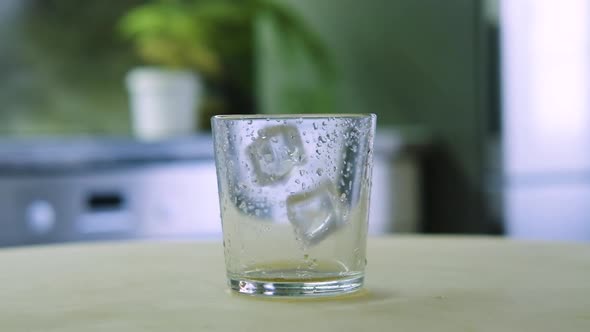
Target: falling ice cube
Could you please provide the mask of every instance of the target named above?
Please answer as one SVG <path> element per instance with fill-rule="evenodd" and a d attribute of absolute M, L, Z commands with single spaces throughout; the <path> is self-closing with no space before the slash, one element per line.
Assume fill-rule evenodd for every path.
<path fill-rule="evenodd" d="M 330 182 L 325 182 L 316 189 L 308 192 L 298 193 L 291 195 L 287 198 L 287 212 L 288 218 L 293 226 L 297 236 L 305 246 L 315 245 L 342 226 L 345 222 L 343 213 L 335 185 Z"/>
<path fill-rule="evenodd" d="M 289 174 L 295 165 L 303 164 L 305 160 L 304 150 L 299 132 L 296 127 L 288 125 L 281 125 L 267 127 L 260 130 L 257 137 L 248 148 L 248 153 L 252 162 L 256 180 L 259 185 L 269 185 L 286 178 Z"/>

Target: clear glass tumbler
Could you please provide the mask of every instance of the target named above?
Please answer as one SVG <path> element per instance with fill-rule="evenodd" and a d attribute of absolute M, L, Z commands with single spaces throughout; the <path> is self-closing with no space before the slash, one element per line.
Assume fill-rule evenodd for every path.
<path fill-rule="evenodd" d="M 279 296 L 307 296 L 332 295 L 352 292 L 362 287 L 366 262 L 366 241 L 370 196 L 373 142 L 376 122 L 375 114 L 328 114 L 324 115 L 226 115 L 213 117 L 212 122 L 227 275 L 231 289 L 244 294 Z"/>

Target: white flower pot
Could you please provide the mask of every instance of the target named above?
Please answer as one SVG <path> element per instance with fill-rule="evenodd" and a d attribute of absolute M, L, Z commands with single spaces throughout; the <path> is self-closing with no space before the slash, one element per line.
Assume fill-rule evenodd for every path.
<path fill-rule="evenodd" d="M 142 140 L 155 140 L 168 138 L 176 136 L 185 136 L 195 132 L 198 125 L 196 114 L 198 104 L 201 98 L 202 87 L 199 77 L 193 72 L 186 70 L 170 70 L 146 67 L 133 69 L 126 75 L 126 83 L 129 93 L 133 130 L 136 137 Z"/>

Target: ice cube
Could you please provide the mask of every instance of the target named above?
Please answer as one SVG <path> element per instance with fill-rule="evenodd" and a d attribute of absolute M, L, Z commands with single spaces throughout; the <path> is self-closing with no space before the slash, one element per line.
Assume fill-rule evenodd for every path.
<path fill-rule="evenodd" d="M 248 153 L 252 162 L 257 184 L 264 186 L 269 185 L 287 178 L 289 174 L 295 165 L 302 165 L 305 161 L 305 155 L 303 146 L 299 132 L 296 127 L 289 125 L 278 125 L 264 128 L 259 130 L 257 138 L 248 146 Z"/>
<path fill-rule="evenodd" d="M 317 244 L 345 224 L 345 220 L 336 187 L 332 182 L 326 181 L 317 188 L 311 191 L 293 194 L 287 198 L 287 216 L 293 227 L 298 238 L 305 246 L 309 246 Z"/>

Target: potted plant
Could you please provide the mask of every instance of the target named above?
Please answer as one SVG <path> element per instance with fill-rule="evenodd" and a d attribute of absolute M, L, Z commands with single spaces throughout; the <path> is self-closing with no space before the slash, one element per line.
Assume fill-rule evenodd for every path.
<path fill-rule="evenodd" d="M 121 34 L 133 43 L 137 56 L 150 67 L 135 68 L 128 73 L 127 81 L 131 95 L 131 103 L 136 133 L 142 138 L 160 138 L 176 134 L 189 134 L 200 119 L 221 113 L 256 113 L 255 72 L 257 40 L 257 24 L 262 16 L 279 35 L 288 40 L 297 41 L 304 53 L 324 73 L 328 73 L 330 66 L 329 58 L 319 39 L 309 31 L 301 19 L 287 8 L 269 0 L 159 0 L 133 7 L 120 21 Z M 200 100 L 204 116 L 193 116 Z M 204 128 L 209 122 L 201 121 Z M 164 124 L 170 120 L 175 123 Z M 156 129 L 156 125 L 164 127 Z"/>

